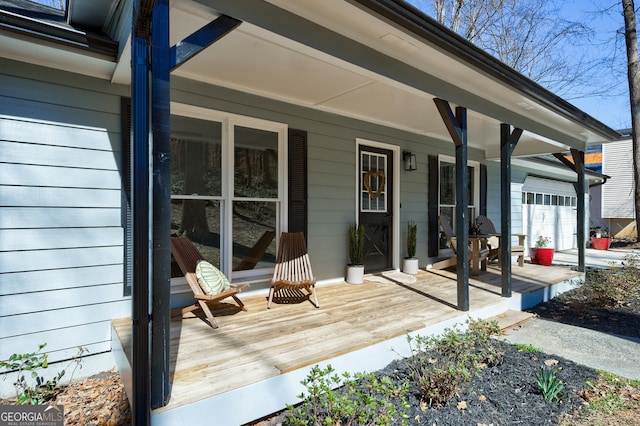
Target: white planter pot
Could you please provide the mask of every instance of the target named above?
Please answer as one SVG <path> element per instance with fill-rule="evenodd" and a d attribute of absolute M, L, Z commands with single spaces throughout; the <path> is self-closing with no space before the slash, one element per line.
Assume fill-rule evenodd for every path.
<path fill-rule="evenodd" d="M 419 269 L 419 259 L 417 258 L 407 258 L 403 259 L 403 264 L 402 271 L 407 274 L 415 275 L 418 273 Z"/>
<path fill-rule="evenodd" d="M 364 269 L 364 265 L 348 265 L 347 268 L 346 281 L 351 284 L 363 284 Z"/>

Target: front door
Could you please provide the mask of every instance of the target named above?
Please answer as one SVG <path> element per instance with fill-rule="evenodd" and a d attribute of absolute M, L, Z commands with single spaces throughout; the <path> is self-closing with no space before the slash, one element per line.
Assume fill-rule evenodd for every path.
<path fill-rule="evenodd" d="M 393 193 L 393 151 L 384 149 L 362 145 L 359 148 L 359 200 L 358 204 L 359 212 L 359 223 L 365 224 L 365 240 L 363 261 L 366 274 L 391 269 L 392 265 Z"/>

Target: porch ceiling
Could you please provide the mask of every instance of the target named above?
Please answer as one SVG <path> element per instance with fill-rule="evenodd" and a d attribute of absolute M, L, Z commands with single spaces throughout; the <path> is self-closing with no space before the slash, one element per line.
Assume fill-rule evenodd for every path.
<path fill-rule="evenodd" d="M 427 38 L 362 5 L 366 0 L 247 0 L 240 2 L 221 0 L 173 0 L 171 4 L 170 27 L 170 44 L 175 44 L 222 14 L 233 16 L 243 22 L 240 26 L 174 71 L 173 75 L 230 88 L 302 106 L 400 129 L 452 143 L 432 100 L 437 97 L 467 108 L 469 146 L 483 150 L 487 159 L 499 159 L 500 122 L 526 129 L 512 156 L 519 157 L 566 151 L 570 148 L 585 150 L 587 145 L 616 139 L 614 131 L 548 93 L 541 97 L 531 96 L 531 91 L 506 82 L 503 76 L 488 71 L 475 62 L 450 53 L 444 43 Z M 83 73 L 123 84 L 130 84 L 130 42 L 120 34 L 120 56 L 116 62 L 49 45 L 43 45 L 24 38 L 12 38 L 0 32 L 1 56 Z"/>
<path fill-rule="evenodd" d="M 352 4 L 341 0 L 268 0 L 273 6 L 260 2 L 244 7 L 215 0 L 182 0 L 174 2 L 171 11 L 171 45 L 175 44 L 224 12 L 244 21 L 239 27 L 173 72 L 175 75 L 281 100 L 293 104 L 360 119 L 428 136 L 452 143 L 433 101 L 436 96 L 468 108 L 469 146 L 485 150 L 485 158 L 499 158 L 500 122 L 506 122 L 526 129 L 513 155 L 520 157 L 565 151 L 572 147 L 585 151 L 588 144 L 606 142 L 609 138 L 582 123 L 551 110 L 520 91 L 450 55 L 437 46 L 428 43 Z M 359 50 L 354 61 L 341 59 L 345 51 L 355 48 Z M 293 24 L 281 24 L 284 16 L 299 20 Z M 350 46 L 337 48 L 341 39 Z M 297 41 L 291 38 L 292 32 L 300 36 Z M 265 25 L 268 20 L 275 23 Z"/>

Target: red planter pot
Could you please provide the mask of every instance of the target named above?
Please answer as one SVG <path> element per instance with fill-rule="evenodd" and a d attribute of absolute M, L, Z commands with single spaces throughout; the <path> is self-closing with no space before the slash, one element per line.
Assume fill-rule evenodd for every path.
<path fill-rule="evenodd" d="M 608 250 L 608 249 L 610 245 L 610 238 L 606 237 L 602 237 L 598 238 L 594 237 L 591 237 L 591 243 L 593 248 L 597 250 Z"/>
<path fill-rule="evenodd" d="M 529 251 L 531 259 L 531 263 L 535 264 L 539 264 L 545 266 L 550 266 L 552 262 L 554 254 L 554 248 L 545 247 L 539 248 L 531 247 Z"/>

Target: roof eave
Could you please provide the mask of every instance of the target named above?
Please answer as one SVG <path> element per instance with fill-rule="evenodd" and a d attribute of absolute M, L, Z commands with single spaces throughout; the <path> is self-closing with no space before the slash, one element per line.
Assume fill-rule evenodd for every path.
<path fill-rule="evenodd" d="M 45 42 L 70 49 L 78 49 L 94 56 L 101 57 L 110 61 L 116 61 L 118 53 L 118 43 L 105 36 L 85 31 L 54 25 L 9 12 L 0 9 L 0 30 L 7 31 L 29 39 L 37 38 Z"/>
<path fill-rule="evenodd" d="M 460 36 L 446 28 L 416 8 L 401 0 L 350 0 L 361 5 L 430 43 L 452 54 L 500 81 L 509 85 L 553 111 L 567 118 L 581 123 L 592 131 L 607 139 L 618 139 L 622 136 L 616 131 L 519 73 Z"/>

